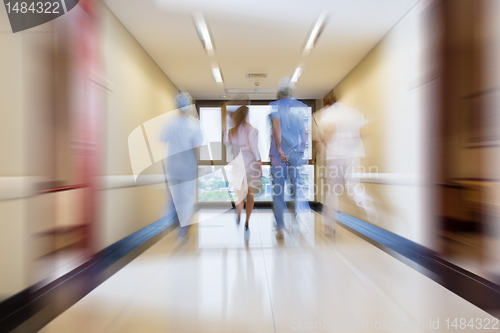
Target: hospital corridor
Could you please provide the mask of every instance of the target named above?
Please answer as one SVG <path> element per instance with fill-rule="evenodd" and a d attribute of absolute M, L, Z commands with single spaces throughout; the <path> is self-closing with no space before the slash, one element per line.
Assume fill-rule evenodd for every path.
<path fill-rule="evenodd" d="M 500 0 L 314 0 L 310 1 L 258 0 L 4 0 L 0 15 L 0 332 L 30 333 L 269 332 L 467 332 L 500 330 Z"/>

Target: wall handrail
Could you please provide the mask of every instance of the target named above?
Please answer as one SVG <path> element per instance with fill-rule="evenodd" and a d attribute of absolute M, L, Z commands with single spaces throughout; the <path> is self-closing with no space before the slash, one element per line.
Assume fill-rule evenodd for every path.
<path fill-rule="evenodd" d="M 59 192 L 77 189 L 89 187 L 90 185 L 86 183 L 82 184 L 80 184 L 65 186 L 52 188 L 36 191 L 36 194 L 43 194 Z"/>

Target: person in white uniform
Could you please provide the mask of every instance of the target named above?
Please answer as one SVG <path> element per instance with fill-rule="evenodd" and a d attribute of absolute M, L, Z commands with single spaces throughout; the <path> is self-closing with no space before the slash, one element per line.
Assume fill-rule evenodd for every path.
<path fill-rule="evenodd" d="M 170 193 L 170 209 L 172 213 L 176 213 L 180 224 L 179 237 L 184 237 L 190 225 L 195 201 L 196 189 L 197 167 L 200 154 L 200 147 L 203 143 L 203 138 L 200 126 L 188 115 L 193 101 L 188 93 L 180 93 L 174 98 L 178 109 L 171 112 L 177 113 L 168 120 L 162 128 L 161 136 L 160 140 L 166 144 L 166 158 L 165 160 L 166 176 Z"/>
<path fill-rule="evenodd" d="M 356 109 L 347 106 L 340 102 L 336 102 L 332 99 L 326 103 L 321 115 L 321 131 L 323 135 L 321 144 L 326 152 L 326 167 L 327 189 L 325 203 L 323 210 L 322 220 L 326 235 L 335 236 L 336 216 L 339 204 L 339 196 L 345 192 L 349 194 L 358 206 L 364 208 L 370 222 L 377 223 L 378 215 L 372 203 L 373 199 L 367 195 L 363 186 L 359 183 L 360 159 L 366 155 L 360 133 L 360 128 L 367 123 L 363 114 Z"/>
<path fill-rule="evenodd" d="M 224 138 L 224 143 L 229 146 L 230 144 L 234 159 L 230 164 L 232 168 L 232 185 L 237 194 L 236 208 L 237 216 L 237 222 L 240 222 L 242 212 L 245 198 L 246 198 L 246 215 L 245 230 L 249 231 L 249 221 L 254 205 L 254 195 L 255 189 L 261 186 L 262 168 L 261 157 L 258 148 L 258 131 L 248 123 L 247 119 L 249 110 L 248 106 L 241 106 L 231 115 L 232 121 L 234 126 Z"/>

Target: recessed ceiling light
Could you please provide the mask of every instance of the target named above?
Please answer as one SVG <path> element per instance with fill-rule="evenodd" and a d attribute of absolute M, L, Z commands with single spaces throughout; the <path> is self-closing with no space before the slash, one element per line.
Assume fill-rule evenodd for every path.
<path fill-rule="evenodd" d="M 323 12 L 319 17 L 314 26 L 308 38 L 306 39 L 307 41 L 304 47 L 305 50 L 312 50 L 314 47 L 326 24 L 328 18 L 327 13 Z"/>
<path fill-rule="evenodd" d="M 223 82 L 223 80 L 221 72 L 219 68 L 217 67 L 212 67 L 212 73 L 216 82 L 221 83 Z"/>
<path fill-rule="evenodd" d="M 230 98 L 230 95 L 220 95 L 221 98 Z"/>
<path fill-rule="evenodd" d="M 300 77 L 302 74 L 304 68 L 297 67 L 294 71 L 291 77 L 290 81 L 293 82 L 297 82 Z"/>
<path fill-rule="evenodd" d="M 196 27 L 200 38 L 203 45 L 206 50 L 213 50 L 213 45 L 208 26 L 202 14 L 200 13 L 194 13 L 193 16 Z"/>

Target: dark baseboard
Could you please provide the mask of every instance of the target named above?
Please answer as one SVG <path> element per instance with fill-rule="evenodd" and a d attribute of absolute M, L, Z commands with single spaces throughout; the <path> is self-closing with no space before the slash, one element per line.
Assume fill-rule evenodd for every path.
<path fill-rule="evenodd" d="M 420 272 L 454 293 L 473 304 L 494 316 L 498 316 L 500 312 L 500 286 L 441 258 L 439 254 L 419 244 L 393 233 L 344 213 L 339 212 L 337 216 L 338 223 L 346 229 L 390 255 Z M 322 205 L 319 204 L 311 208 L 317 211 L 321 211 Z"/>
<path fill-rule="evenodd" d="M 21 332 L 36 332 L 77 302 L 167 234 L 177 226 L 177 218 L 162 219 L 134 233 L 98 252 L 86 262 L 63 276 L 44 286 L 34 285 L 0 302 L 0 332 L 9 332 L 15 329 Z"/>

